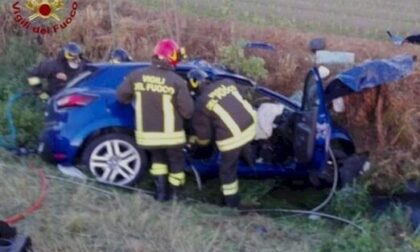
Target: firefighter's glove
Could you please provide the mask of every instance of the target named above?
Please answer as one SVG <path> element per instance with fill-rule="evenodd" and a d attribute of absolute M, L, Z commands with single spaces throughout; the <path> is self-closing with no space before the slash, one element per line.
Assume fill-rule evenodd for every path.
<path fill-rule="evenodd" d="M 197 136 L 191 135 L 193 136 L 189 136 L 188 141 L 186 145 L 186 150 L 190 153 L 194 153 L 197 148 L 197 143 L 198 139 Z"/>
<path fill-rule="evenodd" d="M 42 83 L 41 78 L 34 76 L 30 77 L 27 80 L 29 86 L 33 87 L 42 86 Z"/>
<path fill-rule="evenodd" d="M 189 144 L 203 146 L 207 146 L 210 142 L 210 140 L 203 140 L 198 138 L 197 136 L 193 135 L 189 137 L 188 142 Z"/>
<path fill-rule="evenodd" d="M 38 97 L 42 100 L 41 101 L 45 102 L 51 97 L 45 92 L 41 92 L 43 93 L 40 93 Z"/>
<path fill-rule="evenodd" d="M 210 141 L 211 140 L 202 140 L 200 139 L 196 136 L 190 136 L 188 140 L 188 144 L 186 145 L 189 155 L 194 159 L 207 159 L 212 156 L 213 150 L 213 146 L 209 145 Z"/>
<path fill-rule="evenodd" d="M 183 47 L 182 46 L 179 50 L 179 56 L 181 60 L 187 60 L 188 58 L 188 54 L 187 56 L 186 49 Z"/>
<path fill-rule="evenodd" d="M 188 140 L 188 144 L 193 145 L 197 144 L 198 140 L 198 137 L 194 135 L 190 135 L 192 136 L 189 136 Z"/>
<path fill-rule="evenodd" d="M 56 74 L 56 78 L 63 81 L 67 81 L 68 79 L 67 75 L 65 73 L 61 72 L 60 72 Z"/>

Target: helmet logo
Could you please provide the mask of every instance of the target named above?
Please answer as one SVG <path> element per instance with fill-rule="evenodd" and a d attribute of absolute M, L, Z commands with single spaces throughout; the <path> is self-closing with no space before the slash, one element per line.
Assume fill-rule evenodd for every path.
<path fill-rule="evenodd" d="M 200 69 L 192 69 L 194 70 L 190 70 L 187 74 L 187 77 L 189 81 L 190 87 L 194 90 L 198 90 L 200 86 L 208 82 L 209 78 L 208 74 L 204 71 Z"/>
<path fill-rule="evenodd" d="M 56 20 L 56 21 L 60 21 L 60 20 L 59 16 L 55 13 L 59 10 L 63 8 L 64 4 L 62 0 L 44 0 L 40 1 L 36 0 L 27 0 L 25 5 L 27 9 L 35 13 L 28 17 L 28 21 L 32 21 L 38 18 L 47 19 L 52 18 Z"/>
<path fill-rule="evenodd" d="M 76 58 L 77 57 L 69 52 L 65 52 L 64 55 L 67 60 L 72 60 Z"/>
<path fill-rule="evenodd" d="M 197 80 L 191 79 L 190 80 L 191 87 L 194 89 L 197 89 L 199 86 L 199 82 Z"/>
<path fill-rule="evenodd" d="M 176 51 L 172 52 L 169 56 L 169 60 L 173 63 L 179 62 L 178 61 L 178 53 L 179 52 Z"/>

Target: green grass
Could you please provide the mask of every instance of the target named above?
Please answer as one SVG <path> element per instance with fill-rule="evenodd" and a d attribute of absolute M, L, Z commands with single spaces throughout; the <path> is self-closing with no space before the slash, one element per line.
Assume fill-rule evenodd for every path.
<path fill-rule="evenodd" d="M 237 21 L 259 26 L 271 26 L 309 32 L 348 35 L 355 37 L 364 37 L 382 39 L 386 38 L 385 30 L 390 29 L 399 33 L 407 34 L 418 31 L 414 30 L 420 26 L 420 19 L 417 15 L 420 11 L 420 2 L 415 0 L 398 1 L 388 0 L 322 0 L 311 1 L 307 0 L 265 0 L 259 1 L 243 0 L 217 0 L 211 1 L 189 0 L 170 0 L 166 1 L 134 0 L 142 5 L 156 9 L 173 8 L 180 10 L 187 15 L 211 18 L 218 20 Z"/>
<path fill-rule="evenodd" d="M 368 231 L 363 234 L 351 227 L 321 219 L 311 220 L 303 216 L 290 216 L 274 214 L 268 215 L 240 215 L 234 211 L 208 204 L 194 202 L 172 203 L 157 203 L 149 196 L 102 186 L 92 183 L 82 183 L 70 180 L 66 182 L 50 178 L 48 196 L 41 210 L 18 224 L 19 232 L 31 235 L 36 251 L 199 251 L 362 251 L 414 251 L 419 242 L 419 237 L 410 234 L 406 216 L 398 209 L 378 218 L 363 217 L 363 213 L 353 217 L 356 222 Z M 37 197 L 39 188 L 38 179 L 33 171 L 28 168 L 30 162 L 43 169 L 50 175 L 59 176 L 54 167 L 47 166 L 38 159 L 31 157 L 18 159 L 6 153 L 0 153 L 0 180 L 2 192 L 0 196 L 0 218 L 22 211 L 27 206 Z M 276 184 L 272 179 L 270 183 L 247 181 L 241 181 L 243 198 L 255 203 L 270 195 L 269 189 Z M 206 184 L 207 192 L 217 187 L 214 181 Z"/>

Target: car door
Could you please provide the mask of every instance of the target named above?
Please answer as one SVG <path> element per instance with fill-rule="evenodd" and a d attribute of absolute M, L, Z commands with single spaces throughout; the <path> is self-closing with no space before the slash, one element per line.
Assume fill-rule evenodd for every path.
<path fill-rule="evenodd" d="M 294 140 L 293 144 L 295 156 L 298 163 L 309 164 L 312 168 L 317 169 L 323 167 L 327 159 L 327 153 L 331 131 L 331 122 L 325 101 L 322 81 L 316 68 L 314 68 L 306 76 L 302 103 L 300 111 L 295 114 L 294 123 Z"/>

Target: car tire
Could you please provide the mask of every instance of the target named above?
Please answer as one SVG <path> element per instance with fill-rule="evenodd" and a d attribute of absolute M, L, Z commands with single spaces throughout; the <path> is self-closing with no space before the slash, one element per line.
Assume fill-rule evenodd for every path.
<path fill-rule="evenodd" d="M 119 186 L 130 186 L 139 182 L 146 171 L 148 167 L 148 163 L 147 156 L 144 150 L 140 149 L 132 137 L 121 133 L 112 133 L 110 134 L 102 135 L 96 138 L 86 146 L 82 154 L 82 161 L 91 175 L 100 182 L 108 184 L 113 184 Z"/>

